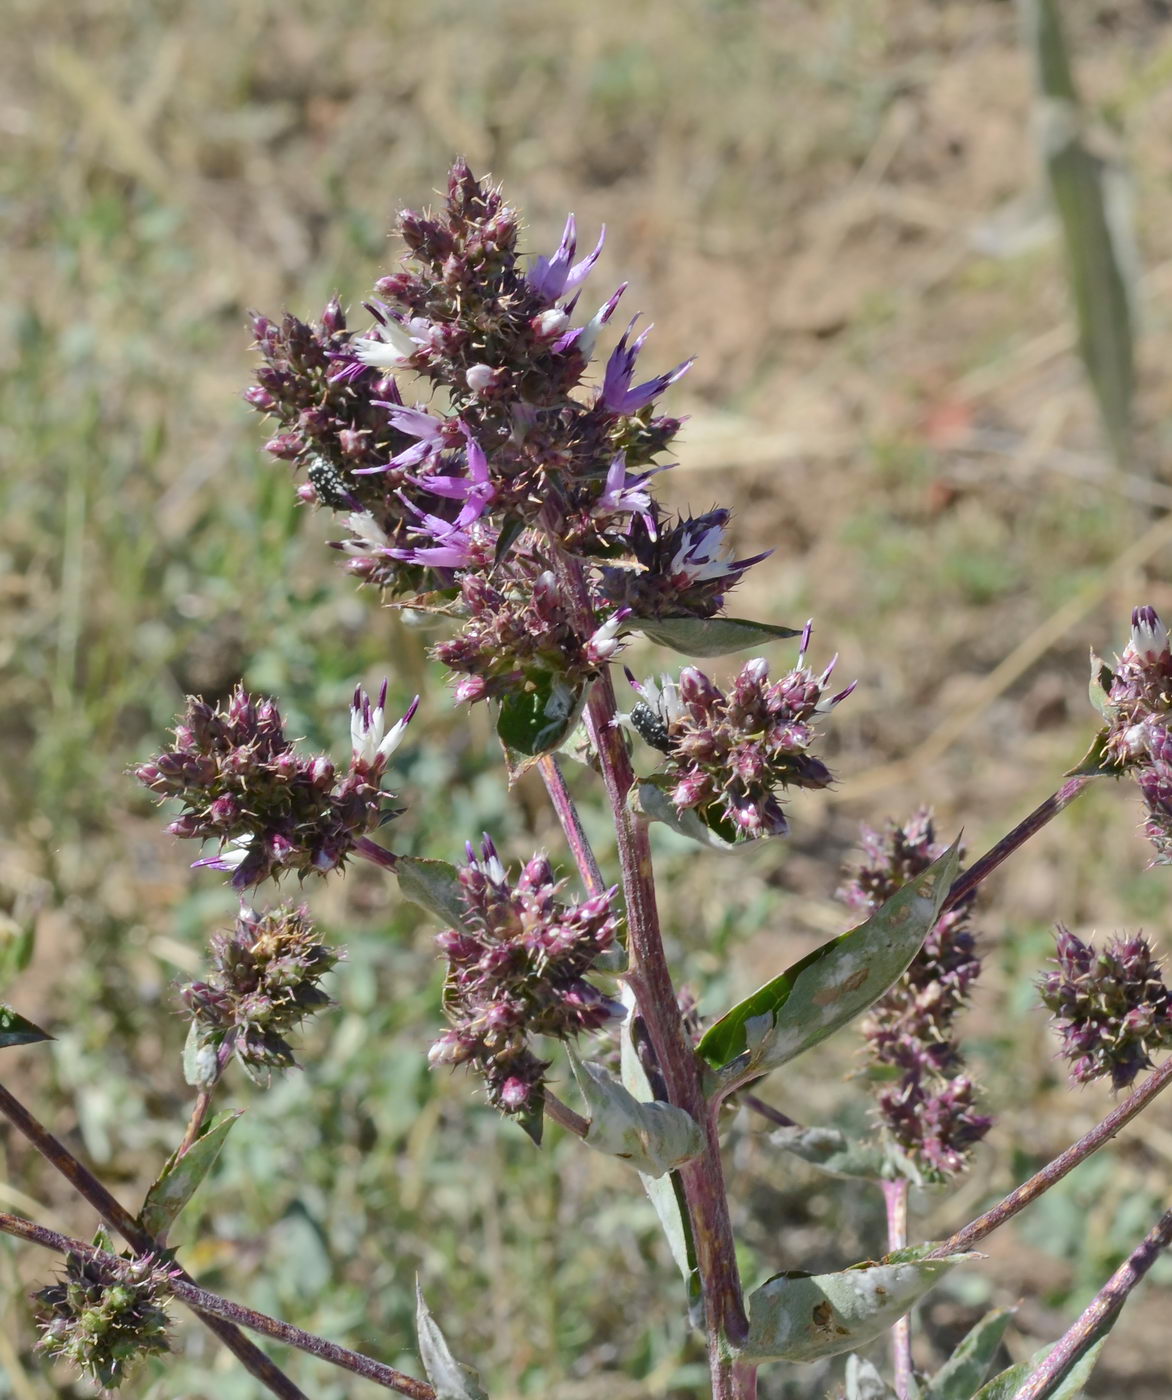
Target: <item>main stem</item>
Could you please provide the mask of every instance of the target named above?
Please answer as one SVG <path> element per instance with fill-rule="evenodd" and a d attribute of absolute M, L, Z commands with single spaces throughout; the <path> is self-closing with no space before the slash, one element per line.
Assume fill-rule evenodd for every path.
<path fill-rule="evenodd" d="M 1055 1345 L 1040 1366 L 1014 1395 L 1013 1400 L 1049 1400 L 1081 1357 L 1109 1331 L 1127 1298 L 1161 1253 L 1172 1241 L 1172 1210 L 1165 1213 L 1145 1238 L 1098 1293 L 1073 1325 Z"/>
<path fill-rule="evenodd" d="M 888 1249 L 891 1253 L 906 1247 L 908 1240 L 907 1232 L 909 1183 L 905 1178 L 882 1180 L 881 1185 L 886 1209 Z M 912 1393 L 913 1377 L 910 1314 L 905 1314 L 894 1325 L 891 1332 L 891 1345 L 896 1394 L 899 1400 L 908 1400 Z"/>
<path fill-rule="evenodd" d="M 587 724 L 601 763 L 602 775 L 615 820 L 627 912 L 630 966 L 626 975 L 633 990 L 672 1104 L 687 1111 L 704 1130 L 706 1146 L 703 1155 L 679 1169 L 691 1221 L 703 1287 L 714 1400 L 742 1400 L 749 1395 L 748 1366 L 733 1367 L 727 1351 L 745 1340 L 748 1331 L 720 1157 L 715 1115 L 705 1100 L 698 1058 L 684 1036 L 676 994 L 662 944 L 647 825 L 631 811 L 628 799 L 636 779 L 620 732 L 614 725 L 617 707 L 610 675 L 604 672 L 593 684 L 587 703 Z"/>

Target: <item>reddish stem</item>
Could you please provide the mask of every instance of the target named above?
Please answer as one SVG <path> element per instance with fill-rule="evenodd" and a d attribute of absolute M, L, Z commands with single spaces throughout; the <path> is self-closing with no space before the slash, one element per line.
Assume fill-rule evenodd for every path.
<path fill-rule="evenodd" d="M 372 1358 L 339 1346 L 282 1321 L 240 1305 L 197 1286 L 183 1275 L 171 1277 L 169 1287 L 172 1294 L 204 1318 L 218 1319 L 250 1328 L 415 1400 L 437 1400 L 433 1387 Z M 64 1254 L 76 1253 L 107 1269 L 116 1269 L 124 1263 L 117 1256 L 10 1214 L 0 1212 L 0 1231 Z"/>
<path fill-rule="evenodd" d="M 1095 779 L 1091 776 L 1072 777 L 1037 807 L 1020 823 L 955 880 L 941 909 L 942 915 L 965 898 L 1011 855 L 1075 800 Z"/>
<path fill-rule="evenodd" d="M 1012 1400 L 1047 1400 L 1055 1394 L 1069 1372 L 1079 1359 L 1109 1331 L 1127 1298 L 1161 1253 L 1172 1241 L 1172 1210 L 1162 1216 L 1156 1225 L 1105 1285 L 1014 1396 Z"/>
<path fill-rule="evenodd" d="M 555 756 L 547 753 L 539 759 L 538 766 L 588 895 L 592 897 L 605 893 L 606 887 L 598 864 L 581 823 L 577 809 L 570 794 L 561 768 Z"/>
<path fill-rule="evenodd" d="M 106 1224 L 123 1236 L 138 1255 L 161 1252 L 159 1245 L 96 1177 L 5 1088 L 0 1084 L 0 1110 L 50 1164 L 56 1168 L 97 1212 Z M 205 1324 L 258 1380 L 282 1400 L 308 1400 L 307 1396 L 248 1338 L 230 1322 L 217 1317 L 206 1317 Z M 190 1276 L 184 1272 L 181 1277 L 190 1282 Z"/>
<path fill-rule="evenodd" d="M 905 1248 L 908 1241 L 907 1229 L 908 1209 L 908 1180 L 902 1179 L 882 1180 L 881 1186 L 885 1203 L 889 1254 Z M 910 1314 L 905 1314 L 894 1325 L 890 1334 L 896 1393 L 900 1400 L 910 1400 L 914 1379 L 911 1351 L 911 1337 Z"/>
<path fill-rule="evenodd" d="M 1096 1150 L 1104 1145 L 1149 1104 L 1172 1080 L 1172 1056 L 1150 1074 L 1146 1081 L 1095 1127 L 996 1205 L 941 1243 L 927 1257 L 938 1258 L 968 1250 L 1011 1218 L 1054 1185 Z"/>

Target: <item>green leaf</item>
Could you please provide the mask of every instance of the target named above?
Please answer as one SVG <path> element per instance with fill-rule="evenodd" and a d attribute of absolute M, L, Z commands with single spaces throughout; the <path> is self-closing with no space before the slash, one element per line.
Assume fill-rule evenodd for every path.
<path fill-rule="evenodd" d="M 1035 1353 L 1029 1360 L 1007 1368 L 987 1383 L 973 1396 L 971 1400 L 1011 1400 L 1045 1360 L 1053 1349 L 1052 1344 Z M 1070 1367 L 1056 1389 L 1052 1390 L 1046 1400 L 1077 1400 L 1090 1376 L 1106 1338 L 1103 1337 Z"/>
<path fill-rule="evenodd" d="M 585 1101 L 590 1125 L 584 1141 L 599 1152 L 625 1160 L 643 1175 L 658 1178 L 697 1156 L 705 1149 L 701 1128 L 688 1113 L 667 1103 L 639 1100 L 605 1067 L 578 1059 L 572 1049 L 568 1048 L 570 1063 Z"/>
<path fill-rule="evenodd" d="M 139 1218 L 142 1228 L 155 1239 L 163 1237 L 217 1160 L 231 1127 L 241 1115 L 241 1111 L 223 1114 L 213 1122 L 182 1157 L 173 1153 L 148 1191 Z"/>
<path fill-rule="evenodd" d="M 697 1048 L 708 1065 L 738 1082 L 781 1065 L 815 1045 L 871 1005 L 896 982 L 916 954 L 937 917 L 958 869 L 958 842 L 921 874 L 901 888 L 866 922 L 818 948 L 752 994 L 710 1027 Z"/>
<path fill-rule="evenodd" d="M 1109 731 L 1105 726 L 1096 735 L 1088 751 L 1076 766 L 1064 773 L 1064 777 L 1120 776 L 1122 770 L 1119 764 L 1107 755 L 1106 746 Z"/>
<path fill-rule="evenodd" d="M 926 1384 L 921 1400 L 971 1400 L 981 1386 L 996 1354 L 1007 1326 L 1013 1314 L 1014 1309 L 997 1309 L 989 1312 L 974 1325 L 949 1358 Z"/>
<path fill-rule="evenodd" d="M 0 1048 L 4 1048 L 32 1044 L 52 1040 L 52 1036 L 19 1014 L 9 1005 L 0 1003 Z"/>
<path fill-rule="evenodd" d="M 419 1351 L 428 1379 L 436 1391 L 436 1400 L 488 1400 L 487 1392 L 480 1386 L 477 1373 L 454 1358 L 443 1334 L 426 1305 L 418 1279 L 416 1285 L 416 1327 Z"/>
<path fill-rule="evenodd" d="M 441 860 L 399 856 L 395 870 L 401 892 L 405 898 L 435 914 L 447 925 L 461 928 L 467 912 L 456 867 Z"/>
<path fill-rule="evenodd" d="M 807 1362 L 865 1346 L 886 1333 L 944 1273 L 960 1261 L 978 1256 L 966 1253 L 939 1259 L 913 1258 L 905 1256 L 927 1253 L 931 1246 L 921 1246 L 918 1250 L 905 1251 L 899 1261 L 862 1264 L 842 1272 L 814 1276 L 785 1274 L 772 1278 L 748 1297 L 749 1336 L 739 1355 L 748 1361 L 785 1360 Z"/>
<path fill-rule="evenodd" d="M 640 631 L 651 641 L 688 656 L 714 657 L 800 635 L 802 630 L 728 617 L 692 618 L 665 618 L 661 619 L 629 617 L 624 624 L 624 630 Z"/>
<path fill-rule="evenodd" d="M 1051 196 L 1060 218 L 1066 255 L 1068 281 L 1077 313 L 1080 352 L 1098 404 L 1100 416 L 1117 465 L 1126 470 L 1132 457 L 1132 400 L 1134 388 L 1134 300 L 1138 269 L 1131 215 L 1131 192 L 1126 171 L 1118 159 L 1104 158 L 1085 137 L 1083 114 L 1073 77 L 1057 0 L 1023 0 L 1024 34 L 1035 60 L 1035 122 L 1047 171 Z"/>
<path fill-rule="evenodd" d="M 803 1127 L 796 1125 L 777 1129 L 769 1135 L 770 1143 L 833 1176 L 879 1181 L 901 1175 L 920 1185 L 920 1174 L 910 1159 L 878 1142 L 863 1142 L 851 1140 L 839 1130 L 827 1127 Z"/>
<path fill-rule="evenodd" d="M 497 733 L 502 742 L 516 753 L 529 757 L 537 756 L 556 749 L 577 722 L 586 693 L 585 684 L 573 691 L 560 677 L 543 672 L 529 678 L 501 701 L 497 721 Z"/>
<path fill-rule="evenodd" d="M 674 784 L 667 775 L 657 774 L 639 782 L 637 789 L 637 809 L 650 821 L 658 821 L 677 833 L 709 849 L 725 853 L 752 848 L 756 843 L 751 841 L 735 842 L 729 838 L 731 832 L 727 827 L 723 830 L 713 814 L 706 820 L 704 814 L 693 808 L 680 811 L 671 800 L 669 789 Z"/>
<path fill-rule="evenodd" d="M 659 1220 L 670 1250 L 687 1286 L 690 1306 L 694 1309 L 699 1307 L 701 1290 L 696 1250 L 680 1181 L 677 1173 L 656 1178 L 640 1172 L 640 1179 Z M 653 1098 L 652 1089 L 633 1042 L 631 1031 L 635 1005 L 634 995 L 625 983 L 620 994 L 628 1012 L 620 1036 L 621 1075 L 624 1086 L 638 1100 L 646 1102 Z"/>

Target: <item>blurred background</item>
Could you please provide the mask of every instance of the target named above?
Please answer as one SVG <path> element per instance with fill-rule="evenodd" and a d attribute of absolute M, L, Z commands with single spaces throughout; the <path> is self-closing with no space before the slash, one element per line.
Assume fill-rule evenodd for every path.
<path fill-rule="evenodd" d="M 232 895 L 162 833 L 162 817 L 125 772 L 159 746 L 186 692 L 221 698 L 236 680 L 279 697 L 292 732 L 343 755 L 351 688 L 390 675 L 398 699 L 422 691 L 425 707 L 393 765 L 408 812 L 394 827 L 397 850 L 452 859 L 483 829 L 515 857 L 560 844 L 540 787 L 507 793 L 485 714 L 456 715 L 422 637 L 353 588 L 323 544 L 337 528 L 295 504 L 287 467 L 260 452 L 265 430 L 239 399 L 251 372 L 247 309 L 316 317 L 333 291 L 354 307 L 399 255 L 385 233 L 400 208 L 426 205 L 456 153 L 500 179 L 527 217 L 531 249 L 550 251 L 571 208 L 585 240 L 609 226 L 599 286 L 631 280 L 627 301 L 657 323 L 645 360 L 653 371 L 700 356 L 666 407 L 691 415 L 665 493 L 698 509 L 732 505 L 740 551 L 776 550 L 741 588 L 735 611 L 777 622 L 817 621 L 812 659 L 861 684 L 828 726 L 838 789 L 793 800 L 791 840 L 703 861 L 657 834 L 674 959 L 710 1015 L 851 922 L 833 896 L 862 819 L 904 818 L 925 800 L 975 856 L 1056 787 L 1092 737 L 1085 655 L 1121 648 L 1134 603 L 1172 610 L 1172 142 L 1172 28 L 1165 0 L 1092 0 L 1067 8 L 1066 45 L 1000 0 L 487 0 L 425 4 L 6 0 L 0 66 L 0 202 L 9 271 L 0 294 L 0 992 L 57 1039 L 3 1056 L 8 1081 L 132 1208 L 176 1142 L 188 1110 L 174 987 L 200 970 L 207 934 L 231 921 Z M 338 1004 L 299 1042 L 303 1067 L 261 1092 L 230 1072 L 222 1106 L 247 1107 L 216 1170 L 180 1222 L 183 1262 L 211 1287 L 413 1371 L 411 1292 L 416 1271 L 457 1352 L 477 1364 L 494 1398 L 701 1397 L 707 1368 L 683 1321 L 680 1283 L 633 1176 L 551 1131 L 541 1152 L 484 1106 L 469 1080 L 427 1073 L 424 1054 L 440 1023 L 433 929 L 371 868 L 308 892 L 320 923 L 350 954 L 330 983 Z M 1058 918 L 1082 934 L 1139 928 L 1168 946 L 1168 871 L 1149 870 L 1133 788 L 1105 781 L 990 882 L 980 918 L 987 968 L 964 1031 L 995 1127 L 956 1192 L 913 1200 L 914 1234 L 941 1235 L 975 1214 L 1103 1115 L 1108 1092 L 1068 1092 L 1033 985 Z M 1019 1304 L 1005 1362 L 1053 1339 L 1168 1202 L 1172 1103 L 1164 1103 L 987 1245 L 989 1261 L 948 1278 L 919 1312 L 916 1356 L 928 1366 L 989 1306 Z M 790 1266 L 830 1269 L 883 1252 L 882 1202 L 874 1189 L 826 1179 L 770 1148 L 766 1125 L 743 1114 L 729 1125 L 729 1161 L 749 1282 Z M 33 1357 L 26 1289 L 53 1276 L 53 1259 L 0 1240 L 0 1397 L 27 1400 L 92 1393 Z M 1168 1268 L 1161 1266 L 1115 1330 L 1088 1394 L 1154 1400 L 1169 1394 Z M 850 1031 L 762 1089 L 801 1121 L 866 1123 Z M 176 1361 L 138 1373 L 133 1397 L 253 1400 L 257 1387 L 199 1326 L 179 1317 Z M 95 1220 L 14 1136 L 0 1129 L 0 1206 L 87 1237 Z M 763 1371 L 763 1400 L 833 1395 L 842 1364 Z M 363 1387 L 297 1353 L 279 1358 L 314 1398 L 341 1400 Z M 611 851 L 585 771 L 574 778 L 605 860 Z"/>

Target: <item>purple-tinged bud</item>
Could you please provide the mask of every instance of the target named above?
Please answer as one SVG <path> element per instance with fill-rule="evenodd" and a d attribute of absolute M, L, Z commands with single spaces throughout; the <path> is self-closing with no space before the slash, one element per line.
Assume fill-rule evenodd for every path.
<path fill-rule="evenodd" d="M 486 396 L 499 387 L 507 377 L 507 371 L 501 368 L 497 368 L 484 364 L 474 364 L 467 369 L 465 377 L 468 388 L 477 395 Z"/>
<path fill-rule="evenodd" d="M 538 889 L 555 883 L 554 872 L 547 858 L 543 855 L 535 855 L 524 867 L 520 878 L 519 887 L 527 889 Z"/>
<path fill-rule="evenodd" d="M 213 801 L 209 809 L 209 818 L 213 825 L 227 830 L 232 828 L 239 821 L 241 813 L 241 805 L 237 799 L 230 795 L 225 794 Z"/>
<path fill-rule="evenodd" d="M 254 385 L 245 390 L 243 396 L 246 402 L 259 411 L 268 413 L 276 407 L 277 401 L 267 389 L 258 385 Z"/>
<path fill-rule="evenodd" d="M 466 676 L 458 682 L 454 689 L 454 697 L 457 702 L 470 704 L 485 699 L 489 693 L 489 683 L 485 677 L 478 675 Z"/>
<path fill-rule="evenodd" d="M 189 839 L 205 835 L 204 823 L 193 814 L 187 814 L 177 819 L 168 825 L 166 829 L 169 834 L 181 839 Z"/>
<path fill-rule="evenodd" d="M 521 1112 L 529 1102 L 533 1092 L 533 1086 L 514 1076 L 505 1080 L 498 1093 L 498 1099 L 501 1106 L 504 1111 L 515 1114 Z"/>
<path fill-rule="evenodd" d="M 300 456 L 305 450 L 305 443 L 298 435 L 284 432 L 273 437 L 264 446 L 264 450 L 273 456 L 283 460 L 293 460 Z"/>
<path fill-rule="evenodd" d="M 324 309 L 322 316 L 322 327 L 329 334 L 333 335 L 346 329 L 346 318 L 338 297 L 334 296 Z"/>
<path fill-rule="evenodd" d="M 1172 645 L 1168 630 L 1153 607 L 1141 606 L 1133 610 L 1130 643 L 1131 651 L 1139 658 L 1148 662 L 1172 659 Z"/>
<path fill-rule="evenodd" d="M 326 791 L 331 791 L 336 777 L 336 767 L 326 756 L 317 756 L 311 762 L 307 770 L 307 775 L 314 786 Z"/>
<path fill-rule="evenodd" d="M 679 679 L 679 693 L 685 704 L 691 705 L 702 711 L 707 711 L 723 699 L 720 691 L 708 677 L 697 668 L 689 666 L 681 671 Z"/>

